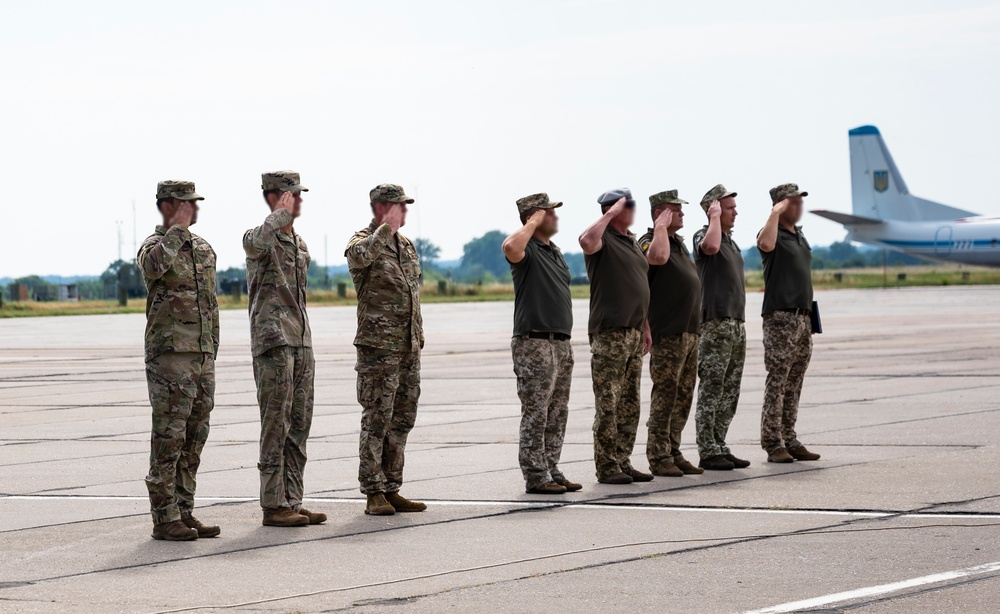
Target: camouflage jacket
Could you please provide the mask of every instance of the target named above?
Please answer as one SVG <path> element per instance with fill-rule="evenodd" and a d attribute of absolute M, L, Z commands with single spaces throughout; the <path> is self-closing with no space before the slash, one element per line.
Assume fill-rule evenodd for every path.
<path fill-rule="evenodd" d="M 154 233 L 144 241 L 137 254 L 137 263 L 142 273 L 147 291 L 145 343 L 145 360 L 149 361 L 165 352 L 196 352 L 217 354 L 219 343 L 219 314 L 216 290 L 216 254 L 208 242 L 184 228 L 157 226 Z"/>
<path fill-rule="evenodd" d="M 417 351 L 422 345 L 424 339 L 419 299 L 421 272 L 417 253 L 413 243 L 398 232 L 394 237 L 389 226 L 385 224 L 377 227 L 373 221 L 368 227 L 355 233 L 349 242 L 345 254 L 358 296 L 358 329 L 354 345 L 399 351 Z"/>
<path fill-rule="evenodd" d="M 306 244 L 294 231 L 290 235 L 281 230 L 292 221 L 291 214 L 282 208 L 269 214 L 262 225 L 246 232 L 242 238 L 246 256 L 251 343 L 252 356 L 257 356 L 272 348 L 282 346 L 311 347 L 311 331 L 306 310 L 307 271 L 311 260 Z"/>

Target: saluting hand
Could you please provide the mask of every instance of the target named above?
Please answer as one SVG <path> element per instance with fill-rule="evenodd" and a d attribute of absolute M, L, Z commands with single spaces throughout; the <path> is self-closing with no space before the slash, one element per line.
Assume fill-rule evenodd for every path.
<path fill-rule="evenodd" d="M 790 199 L 786 198 L 773 205 L 772 212 L 780 215 L 785 212 L 789 204 L 789 200 Z"/>
<path fill-rule="evenodd" d="M 191 223 L 194 211 L 192 204 L 188 201 L 182 201 L 175 209 L 171 217 L 170 222 L 170 226 L 178 226 L 186 229 Z"/>
<path fill-rule="evenodd" d="M 531 215 L 527 220 L 527 224 L 532 226 L 536 228 L 541 225 L 546 215 L 546 211 L 544 209 L 540 209 Z"/>
<path fill-rule="evenodd" d="M 710 219 L 717 218 L 721 216 L 721 204 L 719 200 L 713 200 L 710 205 L 707 213 Z"/>
<path fill-rule="evenodd" d="M 613 218 L 618 216 L 625 208 L 626 199 L 627 198 L 623 197 L 618 200 L 609 208 L 607 213 L 611 214 Z"/>
<path fill-rule="evenodd" d="M 290 192 L 282 192 L 276 204 L 276 209 L 284 209 L 290 213 L 294 213 L 294 195 Z"/>
<path fill-rule="evenodd" d="M 664 209 L 657 217 L 654 222 L 654 228 L 658 228 L 665 229 L 671 225 L 673 214 L 672 210 L 668 209 Z"/>
<path fill-rule="evenodd" d="M 390 226 L 392 233 L 395 234 L 402 224 L 403 216 L 402 209 L 399 204 L 393 204 L 385 214 L 382 221 Z"/>

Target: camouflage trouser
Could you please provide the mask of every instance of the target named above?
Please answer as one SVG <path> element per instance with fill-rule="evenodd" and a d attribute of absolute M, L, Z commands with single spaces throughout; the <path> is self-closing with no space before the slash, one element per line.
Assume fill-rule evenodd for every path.
<path fill-rule="evenodd" d="M 407 438 L 415 423 L 420 392 L 420 351 L 395 351 L 362 346 L 357 346 L 357 397 L 362 409 L 359 455 L 360 459 L 358 479 L 362 493 L 368 494 L 399 491 L 403 481 L 404 455 Z"/>
<path fill-rule="evenodd" d="M 795 429 L 800 395 L 804 378 L 812 354 L 812 338 L 810 315 L 776 311 L 765 315 L 763 319 L 763 335 L 765 365 L 767 372 L 761 422 L 761 447 L 770 454 L 783 446 L 792 449 L 802 445 L 797 438 Z"/>
<path fill-rule="evenodd" d="M 680 449 L 682 432 L 688 420 L 692 403 L 697 371 L 699 334 L 683 333 L 662 337 L 652 347 L 650 355 L 650 371 L 653 384 L 649 419 L 647 423 L 648 433 L 646 452 L 650 467 L 655 470 L 665 468 L 683 459 Z"/>
<path fill-rule="evenodd" d="M 731 453 L 725 439 L 738 405 L 746 348 L 744 321 L 728 318 L 707 321 L 701 324 L 698 367 L 698 397 L 696 413 L 696 441 L 700 457 L 704 458 Z"/>
<path fill-rule="evenodd" d="M 179 520 L 182 512 L 189 512 L 193 509 L 197 474 L 202 450 L 208 438 L 210 414 L 214 405 L 215 381 L 215 360 L 211 354 L 166 352 L 145 363 L 149 397 L 152 409 L 152 429 L 149 473 L 145 479 L 149 495 L 153 522 L 157 524 Z"/>
<path fill-rule="evenodd" d="M 515 337 L 511 343 L 514 371 L 517 377 L 518 395 L 521 401 L 522 415 L 520 425 L 519 462 L 527 488 L 534 488 L 551 481 L 565 478 L 558 466 L 563 443 L 568 415 L 568 405 L 574 362 L 573 351 L 569 339 L 564 341 Z"/>
<path fill-rule="evenodd" d="M 254 375 L 261 418 L 260 451 L 258 466 L 260 474 L 260 502 L 263 509 L 291 508 L 296 511 L 301 506 L 304 487 L 304 468 L 307 460 L 306 447 L 313 416 L 315 363 L 312 349 L 307 347 L 278 346 L 253 358 Z"/>
<path fill-rule="evenodd" d="M 593 333 L 590 338 L 592 358 L 591 363 L 593 388 L 595 396 L 594 453 L 597 478 L 601 479 L 622 472 L 628 473 L 632 468 L 630 459 L 634 446 L 640 415 L 640 384 L 643 361 L 643 348 L 642 333 L 637 329 L 618 329 Z"/>

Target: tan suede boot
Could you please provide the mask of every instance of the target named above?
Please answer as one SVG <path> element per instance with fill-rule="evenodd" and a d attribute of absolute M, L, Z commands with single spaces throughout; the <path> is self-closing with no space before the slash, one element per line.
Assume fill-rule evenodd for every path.
<path fill-rule="evenodd" d="M 384 493 L 367 494 L 367 504 L 365 510 L 365 515 L 385 516 L 394 515 L 396 511 L 394 507 L 387 501 Z"/>
<path fill-rule="evenodd" d="M 421 512 L 426 510 L 427 508 L 426 504 L 419 502 L 409 500 L 403 497 L 397 492 L 393 492 L 385 494 L 385 500 L 394 508 L 396 512 Z"/>
<path fill-rule="evenodd" d="M 163 523 L 154 525 L 152 536 L 154 540 L 179 541 L 190 541 L 198 539 L 198 530 L 189 528 L 179 520 L 175 521 Z"/>
<path fill-rule="evenodd" d="M 181 522 L 188 528 L 196 530 L 199 538 L 209 538 L 218 536 L 221 532 L 221 528 L 219 526 L 211 525 L 205 525 L 190 514 L 182 514 Z"/>
<path fill-rule="evenodd" d="M 272 510 L 264 510 L 263 515 L 263 526 L 286 527 L 295 527 L 309 525 L 309 518 L 296 512 L 289 508 L 280 508 Z"/>
<path fill-rule="evenodd" d="M 327 520 L 327 515 L 323 513 L 312 512 L 304 508 L 300 508 L 297 512 L 299 514 L 305 516 L 309 519 L 309 524 L 321 524 Z"/>

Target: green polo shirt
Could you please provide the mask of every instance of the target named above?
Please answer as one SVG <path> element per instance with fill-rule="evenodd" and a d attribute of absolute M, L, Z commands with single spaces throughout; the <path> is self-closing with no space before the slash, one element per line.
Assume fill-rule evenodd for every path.
<path fill-rule="evenodd" d="M 573 322 L 570 288 L 571 273 L 560 249 L 554 244 L 546 244 L 533 236 L 526 245 L 524 258 L 516 263 L 509 262 L 513 279 L 515 299 L 513 336 L 524 336 L 530 331 L 571 334 Z"/>
<path fill-rule="evenodd" d="M 634 236 L 630 233 L 621 234 L 609 225 L 602 236 L 602 247 L 598 252 L 585 256 L 585 263 L 591 286 L 590 311 L 588 330 L 590 334 L 606 330 L 621 328 L 642 328 L 646 320 L 650 294 L 647 277 L 648 263 Z"/>
<path fill-rule="evenodd" d="M 811 275 L 811 247 L 799 227 L 795 227 L 795 233 L 779 225 L 775 248 L 770 252 L 760 251 L 762 257 L 765 288 L 762 311 L 765 315 L 774 311 L 792 309 L 812 310 L 813 290 Z"/>
<path fill-rule="evenodd" d="M 730 318 L 745 321 L 745 308 L 746 300 L 744 262 L 741 252 L 738 246 L 727 233 L 723 233 L 720 248 L 716 254 L 709 256 L 701 253 L 700 246 L 708 230 L 708 225 L 696 232 L 693 241 L 695 256 L 695 261 L 702 289 L 701 311 L 702 321 Z"/>
<path fill-rule="evenodd" d="M 669 237 L 670 247 L 670 255 L 665 265 L 649 267 L 648 277 L 650 289 L 649 323 L 654 342 L 665 336 L 679 335 L 683 333 L 698 333 L 700 324 L 701 285 L 694 262 L 682 239 L 676 235 Z M 653 238 L 653 229 L 651 228 L 639 241 L 640 246 L 646 253 Z"/>

